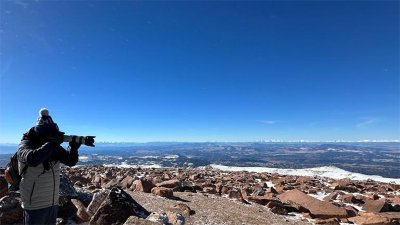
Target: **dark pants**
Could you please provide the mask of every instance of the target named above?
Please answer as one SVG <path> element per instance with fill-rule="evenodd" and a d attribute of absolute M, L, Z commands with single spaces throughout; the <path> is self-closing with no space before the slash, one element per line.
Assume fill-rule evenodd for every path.
<path fill-rule="evenodd" d="M 46 208 L 35 210 L 24 210 L 24 225 L 55 225 L 56 223 L 57 214 L 58 210 L 58 206 L 52 206 Z"/>

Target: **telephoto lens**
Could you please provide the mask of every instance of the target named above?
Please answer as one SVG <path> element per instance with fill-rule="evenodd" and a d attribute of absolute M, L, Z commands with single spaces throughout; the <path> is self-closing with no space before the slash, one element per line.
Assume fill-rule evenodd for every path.
<path fill-rule="evenodd" d="M 64 142 L 71 142 L 71 141 L 76 143 L 81 144 L 88 146 L 95 147 L 94 142 L 95 142 L 94 138 L 97 136 L 86 136 L 68 135 L 64 135 Z"/>

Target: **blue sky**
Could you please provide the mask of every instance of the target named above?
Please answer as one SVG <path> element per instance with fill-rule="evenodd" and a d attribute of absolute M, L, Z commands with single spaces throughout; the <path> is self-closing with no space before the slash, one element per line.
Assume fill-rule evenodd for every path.
<path fill-rule="evenodd" d="M 23 132 L 35 124 L 39 108 L 47 107 L 60 129 L 70 134 L 97 135 L 97 141 L 245 141 L 277 139 L 282 140 L 321 140 L 400 139 L 399 1 L 285 1 L 227 2 L 208 1 L 190 2 L 70 1 L 0 1 L 0 143 L 19 141 Z"/>

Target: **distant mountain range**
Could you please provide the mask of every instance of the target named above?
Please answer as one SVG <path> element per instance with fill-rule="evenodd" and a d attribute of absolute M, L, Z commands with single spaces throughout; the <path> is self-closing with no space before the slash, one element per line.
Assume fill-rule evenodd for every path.
<path fill-rule="evenodd" d="M 394 142 L 343 142 L 339 143 L 329 142 L 304 142 L 300 143 L 292 142 L 281 143 L 267 142 L 202 142 L 198 143 L 176 142 L 153 142 L 149 143 L 97 143 L 95 147 L 82 146 L 79 151 L 80 157 L 79 165 L 121 165 L 130 167 L 139 166 L 178 167 L 199 167 L 213 164 L 238 167 L 256 167 L 290 169 L 299 169 L 332 166 L 355 173 L 370 175 L 377 175 L 390 178 L 400 178 L 400 163 L 399 159 L 400 143 Z M 11 154 L 16 151 L 17 145 L 0 145 L 0 166 L 4 166 Z"/>

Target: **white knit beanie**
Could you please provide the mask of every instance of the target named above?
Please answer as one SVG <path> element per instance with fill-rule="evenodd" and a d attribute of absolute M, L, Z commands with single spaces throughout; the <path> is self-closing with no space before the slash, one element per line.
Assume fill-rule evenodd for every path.
<path fill-rule="evenodd" d="M 44 108 L 41 108 L 39 112 L 39 116 L 37 120 L 37 125 L 52 124 L 54 123 L 51 117 L 50 117 L 48 109 Z"/>

